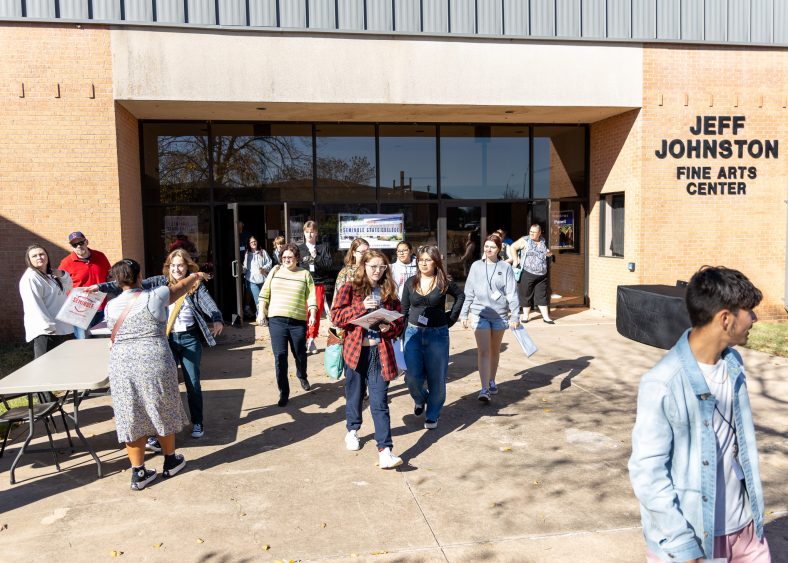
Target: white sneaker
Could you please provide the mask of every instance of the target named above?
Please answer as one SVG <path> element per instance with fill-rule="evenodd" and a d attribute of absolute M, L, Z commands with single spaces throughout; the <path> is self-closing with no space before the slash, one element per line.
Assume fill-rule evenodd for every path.
<path fill-rule="evenodd" d="M 202 438 L 204 434 L 204 429 L 202 425 L 200 424 L 195 424 L 194 423 L 193 428 L 191 435 L 194 438 Z"/>
<path fill-rule="evenodd" d="M 317 354 L 318 350 L 316 345 L 315 340 L 310 338 L 307 342 L 307 354 Z"/>
<path fill-rule="evenodd" d="M 388 469 L 397 467 L 403 464 L 403 460 L 392 453 L 388 446 L 379 452 L 379 467 L 382 469 Z"/>
<path fill-rule="evenodd" d="M 355 451 L 360 450 L 360 443 L 357 434 L 357 430 L 351 430 L 346 433 L 345 440 L 346 448 L 351 451 Z"/>
<path fill-rule="evenodd" d="M 438 424 L 437 421 L 427 420 L 425 420 L 424 427 L 426 429 L 433 429 L 437 428 Z"/>

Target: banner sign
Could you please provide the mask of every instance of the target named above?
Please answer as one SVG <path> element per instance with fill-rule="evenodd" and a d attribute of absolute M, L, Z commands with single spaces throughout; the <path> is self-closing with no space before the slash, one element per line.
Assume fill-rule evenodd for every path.
<path fill-rule="evenodd" d="M 551 229 L 551 249 L 567 250 L 575 248 L 574 216 L 574 211 L 570 210 L 553 210 L 552 214 Z"/>
<path fill-rule="evenodd" d="M 369 242 L 370 248 L 381 249 L 394 249 L 404 238 L 404 213 L 394 214 L 339 214 L 338 229 L 339 249 L 349 249 L 352 242 L 355 238 L 364 238 Z"/>

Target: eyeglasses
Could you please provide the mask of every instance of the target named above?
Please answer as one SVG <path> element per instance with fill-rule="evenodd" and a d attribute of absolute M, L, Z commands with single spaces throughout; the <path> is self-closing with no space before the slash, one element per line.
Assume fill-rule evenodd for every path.
<path fill-rule="evenodd" d="M 399 249 L 395 252 L 398 254 L 406 254 L 410 251 L 406 248 L 402 249 Z"/>
<path fill-rule="evenodd" d="M 296 256 L 292 255 L 282 255 L 280 258 L 283 260 L 294 260 Z"/>
<path fill-rule="evenodd" d="M 377 271 L 384 271 L 386 270 L 388 266 L 384 264 L 385 265 L 371 265 L 367 264 L 366 267 L 372 270 Z"/>
<path fill-rule="evenodd" d="M 82 241 L 70 243 L 73 248 L 77 248 L 77 247 L 86 245 L 86 241 L 84 240 Z"/>
<path fill-rule="evenodd" d="M 420 263 L 428 263 L 435 262 L 430 258 L 422 258 L 417 261 Z"/>

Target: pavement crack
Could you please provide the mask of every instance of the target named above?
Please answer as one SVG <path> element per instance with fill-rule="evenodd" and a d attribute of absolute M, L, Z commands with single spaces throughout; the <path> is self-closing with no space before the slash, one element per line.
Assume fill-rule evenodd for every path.
<path fill-rule="evenodd" d="M 412 488 L 406 476 L 404 480 L 407 487 L 411 495 L 435 541 L 436 544 L 440 550 L 444 560 L 448 563 L 449 560 L 444 550 L 443 546 L 438 539 L 436 534 L 424 512 L 421 505 Z"/>

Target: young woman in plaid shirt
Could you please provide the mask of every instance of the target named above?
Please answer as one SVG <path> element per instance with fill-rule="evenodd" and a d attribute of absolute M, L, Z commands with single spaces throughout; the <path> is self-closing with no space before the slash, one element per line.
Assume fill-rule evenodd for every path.
<path fill-rule="evenodd" d="M 351 322 L 370 311 L 381 307 L 399 312 L 401 308 L 386 256 L 378 250 L 368 250 L 360 259 L 353 281 L 342 286 L 336 295 L 332 312 L 332 319 L 336 327 L 346 330 L 343 346 L 343 355 L 345 363 L 346 421 L 347 434 L 344 441 L 348 450 L 360 450 L 360 444 L 357 434 L 362 422 L 361 414 L 365 388 L 369 390 L 369 401 L 379 455 L 379 466 L 383 469 L 393 468 L 402 464 L 402 460 L 391 452 L 393 445 L 391 434 L 387 392 L 390 381 L 397 377 L 398 371 L 391 341 L 402 332 L 404 321 L 402 317 L 390 323 L 380 323 L 375 330 L 363 328 Z"/>

